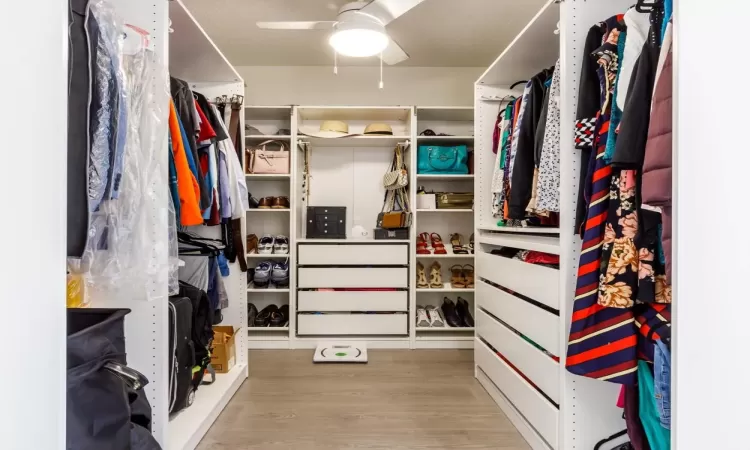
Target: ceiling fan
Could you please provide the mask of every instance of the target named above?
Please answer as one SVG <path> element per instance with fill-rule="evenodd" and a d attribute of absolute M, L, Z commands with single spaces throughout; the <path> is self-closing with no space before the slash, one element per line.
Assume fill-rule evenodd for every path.
<path fill-rule="evenodd" d="M 385 28 L 389 23 L 401 16 L 425 0 L 372 0 L 370 1 L 357 1 L 345 4 L 339 11 L 336 21 L 259 22 L 255 23 L 259 28 L 266 29 L 289 30 L 334 30 L 329 39 L 329 44 L 340 54 L 345 56 L 364 57 L 382 54 L 382 61 L 389 65 L 393 65 L 408 59 L 409 55 L 394 41 L 387 34 Z"/>

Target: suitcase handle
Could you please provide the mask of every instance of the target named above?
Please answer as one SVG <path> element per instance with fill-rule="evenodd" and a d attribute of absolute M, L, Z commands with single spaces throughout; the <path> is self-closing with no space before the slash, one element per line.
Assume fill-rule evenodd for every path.
<path fill-rule="evenodd" d="M 136 370 L 125 365 L 114 361 L 109 361 L 105 363 L 104 368 L 108 370 L 123 381 L 131 388 L 135 390 L 141 389 L 147 385 L 149 381 L 148 378 Z"/>

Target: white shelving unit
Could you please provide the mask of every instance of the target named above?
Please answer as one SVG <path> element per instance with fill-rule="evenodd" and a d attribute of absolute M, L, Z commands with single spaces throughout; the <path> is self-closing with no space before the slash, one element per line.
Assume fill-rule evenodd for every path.
<path fill-rule="evenodd" d="M 168 316 L 167 261 L 153 261 L 153 267 L 163 267 L 148 283 L 154 301 L 136 301 L 125 286 L 91 299 L 93 307 L 126 307 L 132 310 L 125 320 L 126 347 L 129 365 L 150 379 L 145 391 L 152 408 L 152 432 L 163 448 L 170 450 L 194 449 L 248 375 L 246 339 L 236 339 L 237 363 L 228 374 L 218 374 L 215 384 L 198 387 L 193 405 L 169 417 Z M 222 95 L 244 95 L 243 80 L 206 34 L 180 0 L 157 2 L 142 0 L 114 0 L 113 5 L 124 22 L 142 28 L 150 34 L 150 45 L 155 57 L 168 67 L 171 75 L 184 80 L 209 98 Z M 229 298 L 229 307 L 223 311 L 223 325 L 230 325 L 239 330 L 245 327 L 246 306 L 242 300 L 245 288 L 244 275 L 236 263 L 230 265 L 231 275 L 224 280 Z M 168 246 L 166 229 L 153 237 L 154 245 Z M 191 230 L 209 237 L 216 237 L 218 230 L 200 226 Z M 153 186 L 154 195 L 162 195 L 167 186 Z M 145 214 L 165 215 L 165 208 L 159 207 Z M 162 167 L 168 167 L 165 137 Z M 168 80 L 153 80 L 163 89 Z"/>
<path fill-rule="evenodd" d="M 419 307 L 430 306 L 440 307 L 446 297 L 455 303 L 459 297 L 469 301 L 472 316 L 476 316 L 474 304 L 474 289 L 460 288 L 452 288 L 450 282 L 450 267 L 455 264 L 462 265 L 474 265 L 474 254 L 454 254 L 450 239 L 451 233 L 459 233 L 462 237 L 462 245 L 468 244 L 470 236 L 474 231 L 474 211 L 470 209 L 416 209 L 414 227 L 413 265 L 418 261 L 424 266 L 429 283 L 430 267 L 434 261 L 440 263 L 443 282 L 443 288 L 414 288 L 413 310 Z M 471 152 L 474 148 L 474 108 L 453 106 L 419 107 L 415 107 L 415 150 L 421 145 L 439 145 L 443 146 L 466 145 Z M 427 328 L 413 327 L 412 336 L 413 348 L 472 348 L 473 328 Z M 422 186 L 429 192 L 474 192 L 474 173 L 466 174 L 419 174 L 417 167 L 417 150 L 412 155 L 412 178 L 415 185 Z M 439 234 L 447 251 L 445 255 L 429 254 L 416 254 L 416 235 L 423 232 Z M 426 130 L 430 130 L 437 134 L 448 134 L 451 136 L 424 136 L 420 134 Z M 416 190 L 412 189 L 412 204 L 416 205 Z M 412 285 L 416 287 L 416 271 L 412 272 Z M 416 317 L 412 317 L 412 324 L 416 324 Z"/>
<path fill-rule="evenodd" d="M 245 115 L 244 124 L 267 134 L 259 136 L 245 135 L 245 148 L 253 148 L 268 140 L 279 140 L 286 143 L 286 150 L 290 151 L 290 166 L 288 174 L 246 174 L 247 189 L 255 198 L 286 196 L 290 201 L 290 209 L 249 209 L 246 213 L 246 229 L 244 235 L 255 234 L 259 239 L 265 234 L 286 236 L 289 240 L 289 254 L 248 254 L 246 257 L 249 268 L 254 268 L 263 261 L 284 262 L 289 263 L 289 286 L 293 286 L 296 274 L 294 269 L 296 253 L 294 242 L 295 230 L 295 206 L 299 199 L 294 195 L 295 177 L 293 170 L 296 165 L 297 152 L 295 143 L 296 139 L 296 110 L 291 106 L 260 106 L 246 105 L 244 110 Z M 251 303 L 260 311 L 271 304 L 279 306 L 290 305 L 290 327 L 254 327 L 248 324 L 245 340 L 249 348 L 275 348 L 286 349 L 290 348 L 290 330 L 294 323 L 294 301 L 293 288 L 256 288 L 251 284 L 245 288 L 245 299 L 247 306 Z M 275 135 L 281 129 L 288 130 L 292 134 Z"/>
<path fill-rule="evenodd" d="M 592 25 L 615 14 L 625 12 L 631 4 L 624 0 L 601 2 L 570 0 L 561 3 L 549 0 L 475 84 L 475 129 L 477 156 L 475 215 L 476 265 L 476 295 L 477 307 L 475 347 L 476 377 L 534 450 L 572 450 L 593 448 L 597 441 L 625 428 L 622 411 L 613 404 L 620 386 L 573 375 L 565 370 L 565 359 L 580 243 L 574 232 L 579 167 L 578 152 L 572 147 L 578 76 L 581 65 L 584 38 Z M 509 94 L 519 95 L 522 88 L 508 89 L 514 82 L 527 79 L 544 68 L 553 66 L 559 57 L 561 62 L 561 207 L 559 228 L 518 228 L 499 226 L 491 210 L 492 195 L 490 189 L 495 158 L 491 150 L 493 133 L 500 99 Z M 490 253 L 500 247 L 534 250 L 561 256 L 559 270 L 527 263 Z M 553 34 L 559 21 L 560 35 Z"/>

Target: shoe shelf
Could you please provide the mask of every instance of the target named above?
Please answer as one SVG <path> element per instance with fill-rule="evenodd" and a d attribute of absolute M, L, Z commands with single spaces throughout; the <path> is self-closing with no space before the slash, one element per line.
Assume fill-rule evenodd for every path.
<path fill-rule="evenodd" d="M 431 292 L 440 293 L 451 292 L 460 293 L 465 292 L 467 293 L 476 291 L 474 288 L 457 288 L 451 287 L 450 282 L 445 282 L 441 288 L 418 288 L 415 290 L 419 293 L 424 292 Z"/>
<path fill-rule="evenodd" d="M 471 209 L 417 209 L 416 211 L 419 213 L 472 213 L 475 212 Z"/>
<path fill-rule="evenodd" d="M 290 180 L 290 174 L 245 174 L 247 180 L 269 181 L 282 180 Z"/>
<path fill-rule="evenodd" d="M 508 226 L 486 225 L 481 225 L 476 228 L 481 231 L 493 231 L 511 233 L 519 233 L 542 234 L 560 234 L 560 228 L 540 227 L 512 227 Z"/>
<path fill-rule="evenodd" d="M 253 285 L 251 285 L 247 287 L 247 292 L 258 293 L 287 293 L 291 292 L 289 288 L 275 288 L 271 287 L 267 288 L 258 288 Z"/>
<path fill-rule="evenodd" d="M 263 259 L 271 258 L 272 259 L 286 259 L 290 257 L 290 255 L 288 254 L 266 254 L 252 253 L 250 254 L 246 254 L 246 258 Z"/>
<path fill-rule="evenodd" d="M 445 327 L 416 327 L 416 332 L 471 332 L 475 331 L 475 327 L 453 327 L 447 326 Z"/>
<path fill-rule="evenodd" d="M 286 208 L 249 208 L 251 209 L 246 209 L 246 212 L 271 213 L 280 212 L 286 212 L 286 213 L 290 212 L 290 209 Z"/>
<path fill-rule="evenodd" d="M 442 259 L 451 258 L 460 259 L 458 258 L 467 259 L 473 259 L 475 255 L 473 254 L 457 254 L 453 252 L 452 248 L 446 247 L 447 254 L 433 254 L 435 253 L 427 254 L 416 254 L 417 259 Z"/>
<path fill-rule="evenodd" d="M 272 327 L 247 327 L 248 333 L 262 333 L 283 332 L 289 332 L 289 326 L 281 327 Z"/>

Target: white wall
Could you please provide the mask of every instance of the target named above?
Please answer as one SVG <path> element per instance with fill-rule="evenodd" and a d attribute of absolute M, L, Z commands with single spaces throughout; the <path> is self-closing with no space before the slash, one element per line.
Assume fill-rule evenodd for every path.
<path fill-rule="evenodd" d="M 386 106 L 395 105 L 444 106 L 473 106 L 473 84 L 485 68 L 475 67 L 384 67 L 384 89 L 378 89 L 379 67 L 339 67 L 338 75 L 334 75 L 332 66 L 242 66 L 236 68 L 246 82 L 246 95 L 245 104 L 250 105 L 356 105 Z"/>

